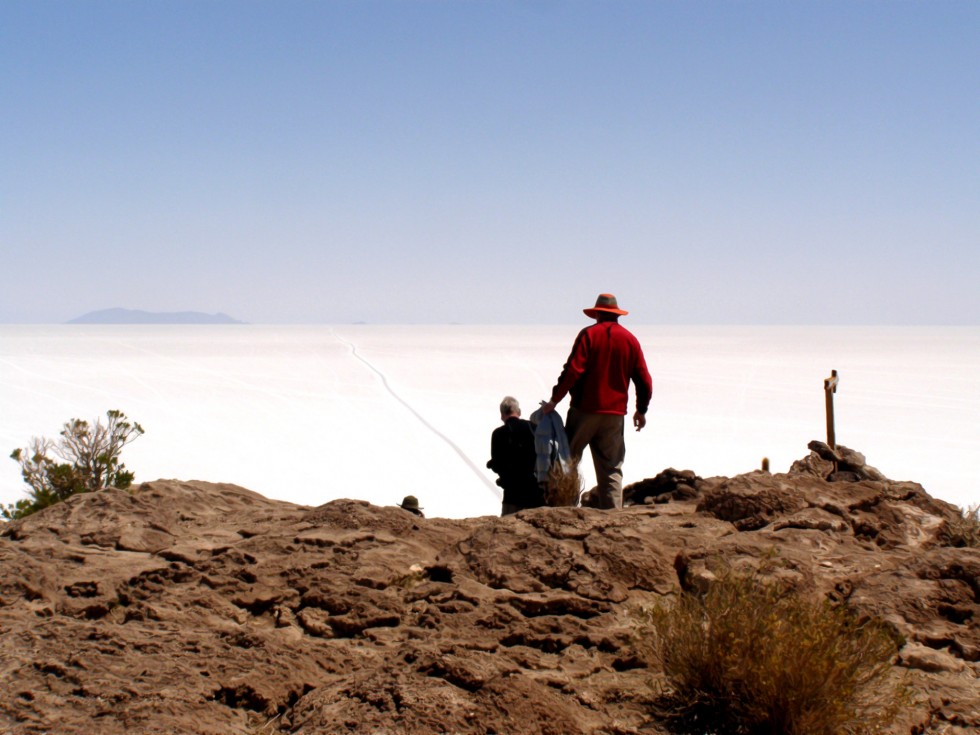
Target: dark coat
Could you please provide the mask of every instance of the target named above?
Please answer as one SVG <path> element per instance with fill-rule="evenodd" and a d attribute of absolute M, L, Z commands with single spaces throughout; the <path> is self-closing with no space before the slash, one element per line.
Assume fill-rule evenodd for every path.
<path fill-rule="evenodd" d="M 504 424 L 493 431 L 491 439 L 491 459 L 486 465 L 498 475 L 497 484 L 504 490 L 503 503 L 524 508 L 540 507 L 544 504 L 543 491 L 537 481 L 535 473 L 536 456 L 534 431 L 530 422 L 511 415 Z"/>

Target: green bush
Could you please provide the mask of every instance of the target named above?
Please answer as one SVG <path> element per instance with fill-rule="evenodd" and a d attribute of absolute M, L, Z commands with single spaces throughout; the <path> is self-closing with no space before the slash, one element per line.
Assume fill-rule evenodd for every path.
<path fill-rule="evenodd" d="M 31 447 L 12 451 L 11 458 L 20 463 L 22 477 L 30 488 L 29 497 L 0 509 L 0 515 L 9 520 L 19 519 L 66 499 L 74 494 L 99 490 L 107 487 L 126 489 L 131 486 L 134 476 L 120 460 L 122 449 L 145 432 L 138 423 L 129 421 L 121 411 L 109 409 L 105 425 L 98 418 L 92 425 L 80 419 L 73 419 L 66 423 L 57 441 L 44 438 L 32 438 Z"/>
<path fill-rule="evenodd" d="M 894 717 L 904 702 L 904 690 L 888 678 L 898 646 L 896 640 L 879 623 L 859 620 L 852 612 L 823 600 L 815 601 L 787 589 L 727 571 L 701 596 L 684 592 L 673 605 L 662 605 L 640 611 L 640 648 L 661 665 L 669 685 L 662 702 L 684 729 L 703 733 L 751 735 L 829 735 L 874 733 Z"/>

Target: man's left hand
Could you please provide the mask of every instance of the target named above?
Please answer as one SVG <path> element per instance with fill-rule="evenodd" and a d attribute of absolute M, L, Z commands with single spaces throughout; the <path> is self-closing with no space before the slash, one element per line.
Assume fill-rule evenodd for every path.
<path fill-rule="evenodd" d="M 641 431 L 646 425 L 646 416 L 638 411 L 633 414 L 633 423 L 636 428 L 637 432 Z"/>

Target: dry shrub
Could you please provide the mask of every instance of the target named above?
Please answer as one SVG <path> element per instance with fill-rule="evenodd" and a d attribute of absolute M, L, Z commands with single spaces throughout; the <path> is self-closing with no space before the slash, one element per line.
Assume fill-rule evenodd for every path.
<path fill-rule="evenodd" d="M 544 499 L 547 506 L 556 507 L 577 506 L 583 486 L 577 463 L 570 461 L 566 463 L 554 462 L 550 468 L 548 481 L 544 493 Z"/>
<path fill-rule="evenodd" d="M 860 620 L 847 609 L 822 600 L 816 602 L 800 594 L 727 571 L 703 596 L 685 593 L 674 603 L 640 611 L 641 646 L 661 664 L 669 687 L 661 702 L 685 731 L 717 733 L 807 735 L 874 734 L 894 718 L 905 702 L 905 690 L 889 678 L 898 643 L 879 622 Z"/>
<path fill-rule="evenodd" d="M 946 522 L 942 535 L 945 545 L 956 547 L 980 548 L 980 505 L 962 509 L 960 515 L 952 520 Z"/>

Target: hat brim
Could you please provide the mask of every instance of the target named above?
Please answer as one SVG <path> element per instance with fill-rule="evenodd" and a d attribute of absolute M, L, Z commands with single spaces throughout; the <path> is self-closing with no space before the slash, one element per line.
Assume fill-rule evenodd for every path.
<path fill-rule="evenodd" d="M 616 308 L 600 307 L 585 308 L 582 313 L 591 318 L 597 318 L 600 312 L 610 313 L 621 316 L 629 313 L 628 311 Z"/>

